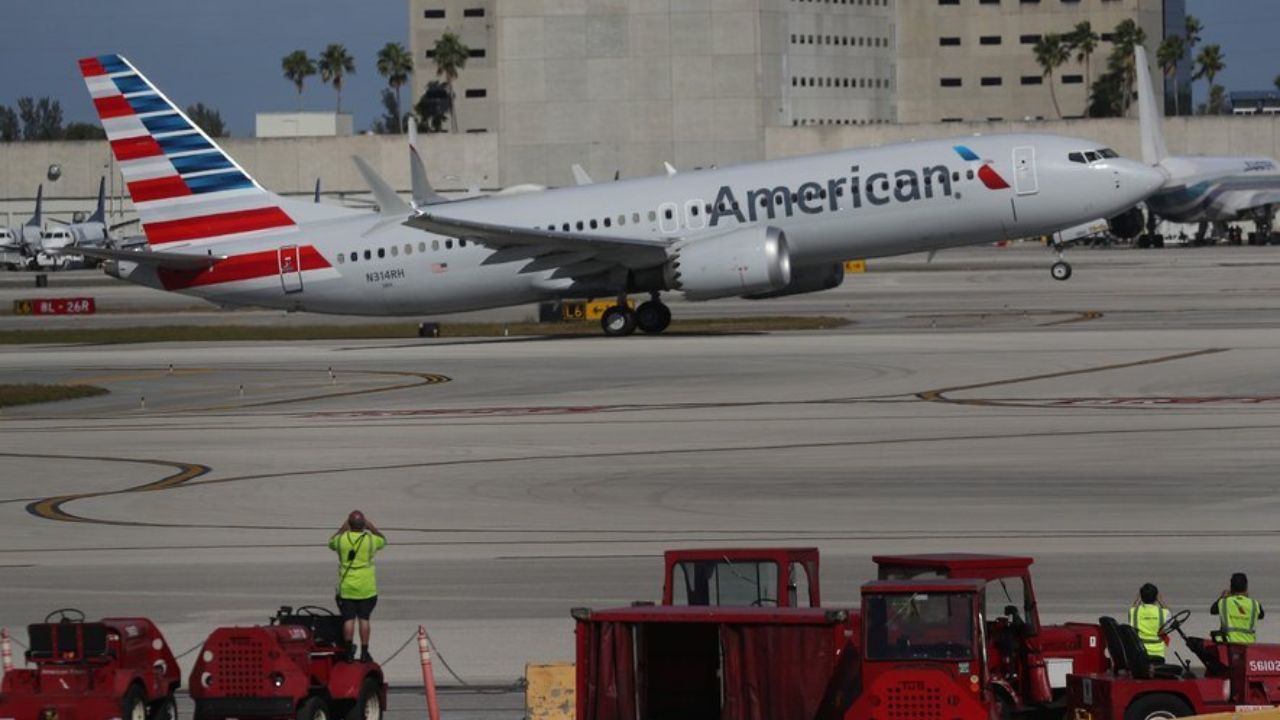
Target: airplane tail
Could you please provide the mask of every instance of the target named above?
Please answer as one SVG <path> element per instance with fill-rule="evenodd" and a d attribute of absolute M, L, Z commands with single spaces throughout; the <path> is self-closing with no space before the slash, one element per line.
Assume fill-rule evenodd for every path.
<path fill-rule="evenodd" d="M 1138 44 L 1135 48 L 1135 63 L 1137 71 L 1137 81 L 1138 101 L 1142 148 L 1142 158 L 1144 163 L 1154 166 L 1159 164 L 1169 156 L 1161 124 L 1163 114 L 1157 104 L 1150 70 L 1145 49 Z"/>
<path fill-rule="evenodd" d="M 24 224 L 28 227 L 41 228 L 43 224 L 42 204 L 43 198 L 43 186 L 41 183 L 38 187 L 34 213 L 32 217 Z"/>
<path fill-rule="evenodd" d="M 100 223 L 105 225 L 105 217 L 106 213 L 105 202 L 105 176 L 100 179 L 96 208 L 93 214 L 86 221 L 90 223 Z"/>
<path fill-rule="evenodd" d="M 177 250 L 198 243 L 297 230 L 298 221 L 323 212 L 311 204 L 290 201 L 264 189 L 258 183 L 125 58 L 116 54 L 80 59 L 81 70 L 136 209 L 149 245 L 156 249 Z"/>
<path fill-rule="evenodd" d="M 435 191 L 429 182 L 424 163 L 418 148 L 418 137 L 416 120 L 410 116 L 408 132 L 412 194 L 415 207 L 423 207 L 431 205 L 442 204 L 450 202 Z"/>

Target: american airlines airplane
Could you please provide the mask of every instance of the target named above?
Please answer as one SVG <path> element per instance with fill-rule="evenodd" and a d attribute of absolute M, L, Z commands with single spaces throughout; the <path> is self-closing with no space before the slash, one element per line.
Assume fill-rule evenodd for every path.
<path fill-rule="evenodd" d="M 416 316 L 509 306 L 562 298 L 618 298 L 601 320 L 605 334 L 661 333 L 672 318 L 659 293 L 673 290 L 691 301 L 735 297 L 770 298 L 829 289 L 842 282 L 844 259 L 878 257 L 1045 234 L 1098 217 L 1110 217 L 1148 198 L 1165 180 L 1160 171 L 1110 154 L 1096 163 L 1071 163 L 1072 153 L 1104 151 L 1096 142 L 1044 135 L 1002 135 L 905 144 L 512 195 L 499 194 L 450 202 L 424 187 L 410 207 L 360 159 L 355 159 L 380 205 L 378 214 L 290 200 L 266 191 L 124 58 L 110 55 L 81 59 L 80 66 L 149 241 L 145 252 L 86 248 L 83 254 L 113 261 L 107 270 L 118 277 L 154 288 L 195 295 L 223 305 L 246 305 L 325 313 Z M 633 311 L 626 300 L 633 292 L 650 298 Z"/>
<path fill-rule="evenodd" d="M 1143 161 L 1164 170 L 1169 177 L 1159 191 L 1146 201 L 1149 212 L 1171 222 L 1200 224 L 1199 240 L 1203 238 L 1210 223 L 1220 227 L 1231 221 L 1255 220 L 1260 236 L 1265 238 L 1271 235 L 1276 208 L 1280 205 L 1280 164 L 1273 158 L 1258 156 L 1211 157 L 1207 156 L 1170 156 L 1161 126 L 1162 114 L 1157 106 L 1145 50 L 1139 45 L 1135 51 L 1138 74 L 1139 111 L 1142 140 Z"/>

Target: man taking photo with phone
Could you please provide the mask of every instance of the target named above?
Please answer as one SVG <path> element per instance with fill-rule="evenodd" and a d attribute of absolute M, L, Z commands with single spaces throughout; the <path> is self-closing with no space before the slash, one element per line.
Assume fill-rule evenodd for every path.
<path fill-rule="evenodd" d="M 335 599 L 343 622 L 343 633 L 348 659 L 354 658 L 353 640 L 358 620 L 361 645 L 360 661 L 370 663 L 370 618 L 378 600 L 374 557 L 386 544 L 385 536 L 358 510 L 353 510 L 339 529 L 329 540 L 328 547 L 337 553 L 339 560 L 339 580 Z"/>

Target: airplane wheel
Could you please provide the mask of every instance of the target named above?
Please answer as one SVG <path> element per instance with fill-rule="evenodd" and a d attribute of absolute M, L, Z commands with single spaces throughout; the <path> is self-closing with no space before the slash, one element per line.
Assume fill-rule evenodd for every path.
<path fill-rule="evenodd" d="M 660 334 L 668 328 L 672 319 L 671 311 L 666 305 L 658 301 L 649 301 L 640 305 L 635 312 L 637 328 L 647 334 Z"/>
<path fill-rule="evenodd" d="M 1072 267 L 1066 261 L 1058 261 L 1051 266 L 1051 274 L 1054 279 L 1060 281 L 1067 281 L 1072 275 Z"/>
<path fill-rule="evenodd" d="M 601 321 L 602 328 L 605 334 L 612 337 L 628 336 L 634 333 L 637 327 L 636 313 L 626 306 L 613 306 L 604 312 Z"/>

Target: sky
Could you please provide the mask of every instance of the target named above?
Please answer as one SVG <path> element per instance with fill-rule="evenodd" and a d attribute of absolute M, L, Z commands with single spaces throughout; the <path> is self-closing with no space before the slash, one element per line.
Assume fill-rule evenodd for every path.
<path fill-rule="evenodd" d="M 49 95 L 61 101 L 67 121 L 96 120 L 75 63 L 78 57 L 116 52 L 124 55 L 183 108 L 198 101 L 219 109 L 235 136 L 252 136 L 255 112 L 296 109 L 295 89 L 281 75 L 280 58 L 298 48 L 315 56 L 327 43 L 343 43 L 356 60 L 357 70 L 344 87 L 343 108 L 354 112 L 356 130 L 364 130 L 381 114 L 380 91 L 386 84 L 375 72 L 376 51 L 389 41 L 408 45 L 408 9 L 406 0 L 0 0 L 5 38 L 0 44 L 0 104 L 13 105 L 18 97 Z M 1205 23 L 1204 42 L 1222 45 L 1228 68 L 1218 81 L 1230 90 L 1270 90 L 1280 69 L 1280 0 L 1186 0 L 1189 12 Z M 335 92 L 311 77 L 304 93 L 304 108 L 327 111 L 335 106 Z M 1198 103 L 1206 94 L 1204 81 L 1194 87 Z"/>

